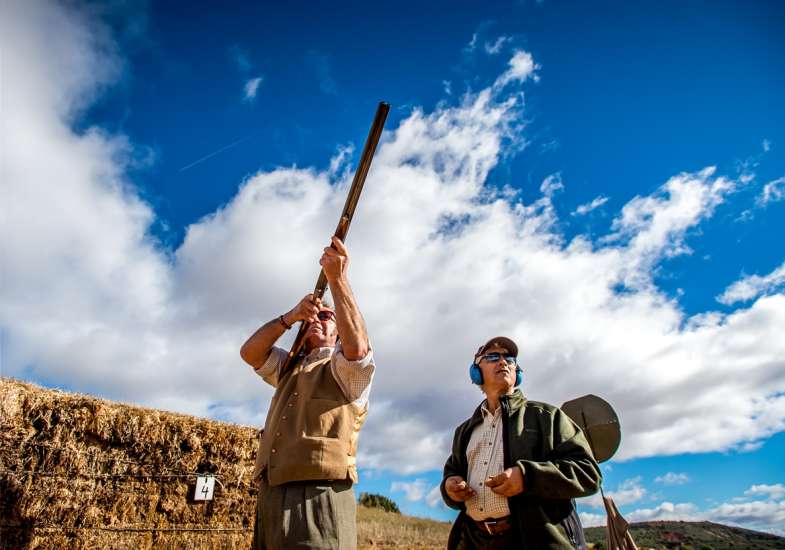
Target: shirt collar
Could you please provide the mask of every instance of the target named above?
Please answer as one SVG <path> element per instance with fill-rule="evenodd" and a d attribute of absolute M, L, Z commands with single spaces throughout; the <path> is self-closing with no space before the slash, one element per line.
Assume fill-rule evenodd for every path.
<path fill-rule="evenodd" d="M 483 419 L 487 420 L 489 417 L 494 418 L 500 415 L 501 410 L 501 406 L 497 407 L 496 411 L 492 413 L 489 409 L 487 399 L 482 402 L 480 409 Z"/>
<path fill-rule="evenodd" d="M 309 363 L 323 359 L 330 356 L 333 352 L 335 348 L 329 347 L 318 347 L 320 348 L 315 348 L 305 357 L 304 362 Z"/>

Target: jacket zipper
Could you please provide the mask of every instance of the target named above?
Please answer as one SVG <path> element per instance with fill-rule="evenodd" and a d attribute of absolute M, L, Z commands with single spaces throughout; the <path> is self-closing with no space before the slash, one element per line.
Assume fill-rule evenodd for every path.
<path fill-rule="evenodd" d="M 573 514 L 575 513 L 574 508 L 571 503 L 572 510 L 565 520 L 562 522 L 569 540 L 573 547 L 577 548 L 578 544 L 575 536 L 575 532 L 573 522 Z"/>
<path fill-rule="evenodd" d="M 504 467 L 506 469 L 513 467 L 510 452 L 508 422 L 509 424 L 509 405 L 507 396 L 501 396 L 500 401 L 500 405 L 502 409 L 502 421 L 503 443 Z M 518 524 L 518 537 L 521 543 L 521 548 L 524 550 L 528 547 L 525 540 L 522 527 Z M 513 512 L 513 507 L 509 498 L 508 500 L 508 506 L 510 510 L 511 517 L 513 524 L 517 524 L 517 513 Z"/>

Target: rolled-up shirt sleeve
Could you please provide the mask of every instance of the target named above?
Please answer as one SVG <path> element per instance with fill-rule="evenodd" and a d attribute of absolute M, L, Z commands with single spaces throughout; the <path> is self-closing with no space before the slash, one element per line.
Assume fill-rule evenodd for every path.
<path fill-rule="evenodd" d="M 266 381 L 269 384 L 274 387 L 277 387 L 279 379 L 280 372 L 288 357 L 288 353 L 281 348 L 273 347 L 267 359 L 262 366 L 254 370 L 254 371 Z"/>
<path fill-rule="evenodd" d="M 373 350 L 369 347 L 368 353 L 363 358 L 356 360 L 348 360 L 344 355 L 341 345 L 339 341 L 332 356 L 331 365 L 334 377 L 347 399 L 361 407 L 367 405 L 372 381 L 375 370 L 375 363 L 373 357 Z"/>

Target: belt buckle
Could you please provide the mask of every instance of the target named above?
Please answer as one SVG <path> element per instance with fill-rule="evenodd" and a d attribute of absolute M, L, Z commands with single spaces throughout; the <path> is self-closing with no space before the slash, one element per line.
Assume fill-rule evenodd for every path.
<path fill-rule="evenodd" d="M 491 535 L 495 535 L 496 534 L 492 531 L 490 526 L 498 524 L 499 520 L 486 520 L 482 522 L 485 527 L 487 532 Z"/>

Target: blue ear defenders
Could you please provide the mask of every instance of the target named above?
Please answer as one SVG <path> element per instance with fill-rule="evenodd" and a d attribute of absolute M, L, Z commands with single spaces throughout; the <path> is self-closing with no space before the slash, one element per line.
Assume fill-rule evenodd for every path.
<path fill-rule="evenodd" d="M 481 369 L 477 363 L 472 363 L 469 368 L 470 379 L 474 384 L 479 385 L 483 385 L 483 377 Z M 520 366 L 516 365 L 516 372 L 515 387 L 519 386 L 522 382 L 522 370 Z"/>

